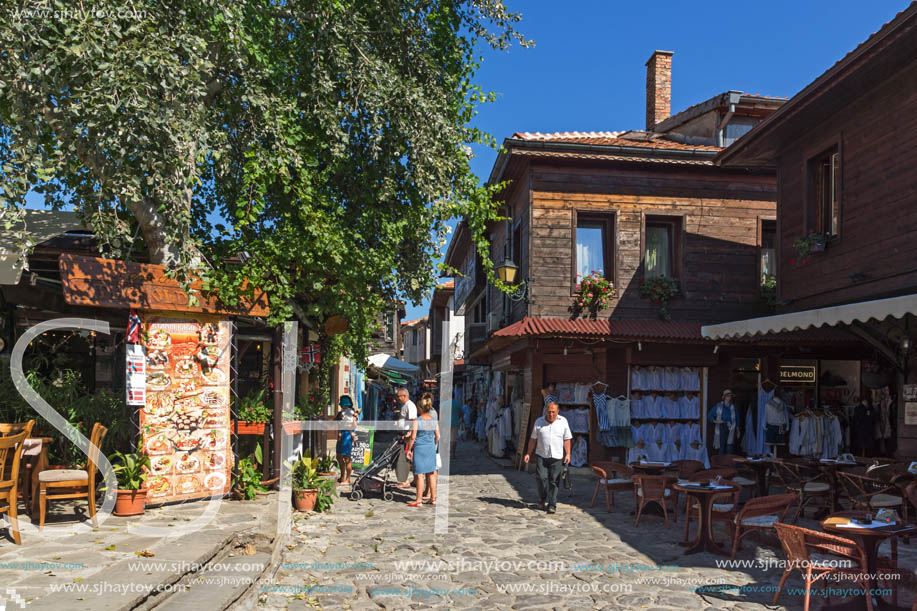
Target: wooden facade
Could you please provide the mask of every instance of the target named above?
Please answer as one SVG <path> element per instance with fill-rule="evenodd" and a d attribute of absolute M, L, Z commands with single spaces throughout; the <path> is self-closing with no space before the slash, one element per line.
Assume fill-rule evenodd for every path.
<path fill-rule="evenodd" d="M 717 163 L 722 167 L 776 169 L 778 177 L 778 304 L 788 313 L 917 293 L 917 149 L 917 5 L 911 5 L 795 96 L 777 113 L 719 156 Z M 907 424 L 901 386 L 917 382 L 917 360 L 903 348 L 903 337 L 917 342 L 917 320 L 912 312 L 901 321 L 878 315 L 872 320 L 855 321 L 850 327 L 869 340 L 885 367 L 897 371 L 897 452 L 902 457 L 917 457 L 917 423 Z M 828 229 L 823 250 L 807 253 L 794 248 L 796 239 Z M 835 153 L 829 205 L 822 197 L 825 183 L 820 161 Z"/>

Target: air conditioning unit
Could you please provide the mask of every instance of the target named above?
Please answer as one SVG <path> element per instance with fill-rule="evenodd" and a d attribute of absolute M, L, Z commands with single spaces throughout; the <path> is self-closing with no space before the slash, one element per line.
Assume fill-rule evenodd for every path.
<path fill-rule="evenodd" d="M 498 330 L 502 327 L 502 317 L 500 313 L 490 312 L 487 316 L 487 334 L 492 333 Z"/>

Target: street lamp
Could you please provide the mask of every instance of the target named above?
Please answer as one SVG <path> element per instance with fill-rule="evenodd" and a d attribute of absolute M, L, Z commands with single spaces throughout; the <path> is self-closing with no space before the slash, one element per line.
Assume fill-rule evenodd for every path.
<path fill-rule="evenodd" d="M 516 284 L 519 268 L 511 259 L 505 259 L 503 263 L 496 269 L 498 278 L 503 282 L 509 285 Z M 512 293 L 506 294 L 512 301 L 521 301 L 530 302 L 527 295 L 528 289 L 528 278 L 525 278 Z"/>

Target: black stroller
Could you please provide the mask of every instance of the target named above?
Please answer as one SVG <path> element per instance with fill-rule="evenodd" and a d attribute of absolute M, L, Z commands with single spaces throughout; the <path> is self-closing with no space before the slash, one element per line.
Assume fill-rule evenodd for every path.
<path fill-rule="evenodd" d="M 382 498 L 386 501 L 394 500 L 394 493 L 390 490 L 391 484 L 387 476 L 380 475 L 387 469 L 393 469 L 399 452 L 403 452 L 405 444 L 399 435 L 382 454 L 374 459 L 368 467 L 357 476 L 352 485 L 352 489 L 349 496 L 350 500 L 354 501 L 362 499 L 365 493 L 372 492 L 381 492 Z"/>

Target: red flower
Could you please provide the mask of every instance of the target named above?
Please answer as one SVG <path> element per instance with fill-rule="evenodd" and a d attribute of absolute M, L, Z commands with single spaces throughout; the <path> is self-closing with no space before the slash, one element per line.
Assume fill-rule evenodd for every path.
<path fill-rule="evenodd" d="M 790 257 L 789 262 L 791 265 L 795 265 L 796 261 L 796 259 L 795 258 L 791 258 Z"/>
<path fill-rule="evenodd" d="M 808 259 L 803 259 L 801 263 L 803 265 L 807 265 L 808 263 Z"/>

